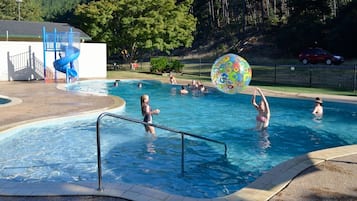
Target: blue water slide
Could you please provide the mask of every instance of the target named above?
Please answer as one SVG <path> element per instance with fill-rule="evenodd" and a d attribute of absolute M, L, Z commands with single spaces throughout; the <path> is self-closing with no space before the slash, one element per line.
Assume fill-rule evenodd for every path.
<path fill-rule="evenodd" d="M 63 57 L 57 60 L 55 60 L 53 64 L 56 70 L 62 72 L 62 73 L 66 73 L 66 71 L 68 71 L 68 75 L 72 77 L 77 77 L 77 72 L 73 67 L 73 61 L 77 59 L 79 56 L 80 52 L 78 48 L 72 47 L 64 47 L 61 49 L 63 49 L 65 53 L 65 57 Z M 69 64 L 71 65 L 68 65 Z"/>

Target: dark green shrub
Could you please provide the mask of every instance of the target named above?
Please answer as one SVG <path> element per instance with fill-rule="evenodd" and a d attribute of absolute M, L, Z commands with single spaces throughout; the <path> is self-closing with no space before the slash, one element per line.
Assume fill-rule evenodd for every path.
<path fill-rule="evenodd" d="M 171 67 L 173 71 L 178 72 L 182 72 L 184 65 L 185 64 L 183 64 L 178 60 L 171 60 L 172 67 L 171 65 Z"/>
<path fill-rule="evenodd" d="M 163 72 L 168 65 L 168 59 L 165 57 L 160 57 L 156 58 L 151 58 L 150 61 L 151 68 L 150 69 L 151 72 Z"/>
<path fill-rule="evenodd" d="M 160 57 L 156 58 L 151 58 L 150 61 L 151 66 L 150 70 L 151 72 L 160 73 L 175 71 L 176 72 L 182 72 L 182 70 L 184 66 L 180 61 L 173 59 L 169 59 L 166 57 Z"/>

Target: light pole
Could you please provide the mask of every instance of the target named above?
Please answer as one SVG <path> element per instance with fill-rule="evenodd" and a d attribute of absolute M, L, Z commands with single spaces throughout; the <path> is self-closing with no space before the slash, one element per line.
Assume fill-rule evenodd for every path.
<path fill-rule="evenodd" d="M 16 2 L 18 5 L 18 21 L 22 20 L 21 19 L 20 5 L 22 2 L 22 0 L 16 0 Z"/>

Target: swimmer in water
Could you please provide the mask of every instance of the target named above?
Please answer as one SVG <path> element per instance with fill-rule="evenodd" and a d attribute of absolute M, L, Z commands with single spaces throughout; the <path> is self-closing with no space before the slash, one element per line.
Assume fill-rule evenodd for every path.
<path fill-rule="evenodd" d="M 317 119 L 322 119 L 323 113 L 323 103 L 322 99 L 321 99 L 318 97 L 316 97 L 315 100 L 315 106 L 313 111 L 312 114 L 316 116 L 314 117 Z"/>
<path fill-rule="evenodd" d="M 258 115 L 256 117 L 256 129 L 259 130 L 266 130 L 269 125 L 271 113 L 270 115 L 270 108 L 267 100 L 265 96 L 260 88 L 256 88 L 254 91 L 251 102 L 252 102 L 252 104 L 256 109 L 258 111 Z M 256 102 L 256 98 L 257 92 L 261 95 L 261 100 L 259 104 L 259 106 Z"/>

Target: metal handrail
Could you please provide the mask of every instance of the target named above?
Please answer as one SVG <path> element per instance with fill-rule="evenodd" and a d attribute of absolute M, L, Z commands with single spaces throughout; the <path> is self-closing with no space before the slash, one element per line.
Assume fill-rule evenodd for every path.
<path fill-rule="evenodd" d="M 132 122 L 139 123 L 144 125 L 151 126 L 165 130 L 179 134 L 181 134 L 181 170 L 182 176 L 184 173 L 184 137 L 185 135 L 196 138 L 204 140 L 211 142 L 220 144 L 224 145 L 225 153 L 224 151 L 224 156 L 227 157 L 227 145 L 223 142 L 222 142 L 204 137 L 189 133 L 168 128 L 160 125 L 154 124 L 149 123 L 134 119 L 115 114 L 106 112 L 104 112 L 99 115 L 97 119 L 96 126 L 96 130 L 97 136 L 96 134 L 97 142 L 97 148 L 98 180 L 98 189 L 99 191 L 103 191 L 102 182 L 102 174 L 101 159 L 100 138 L 100 121 L 103 117 L 108 116 Z"/>

